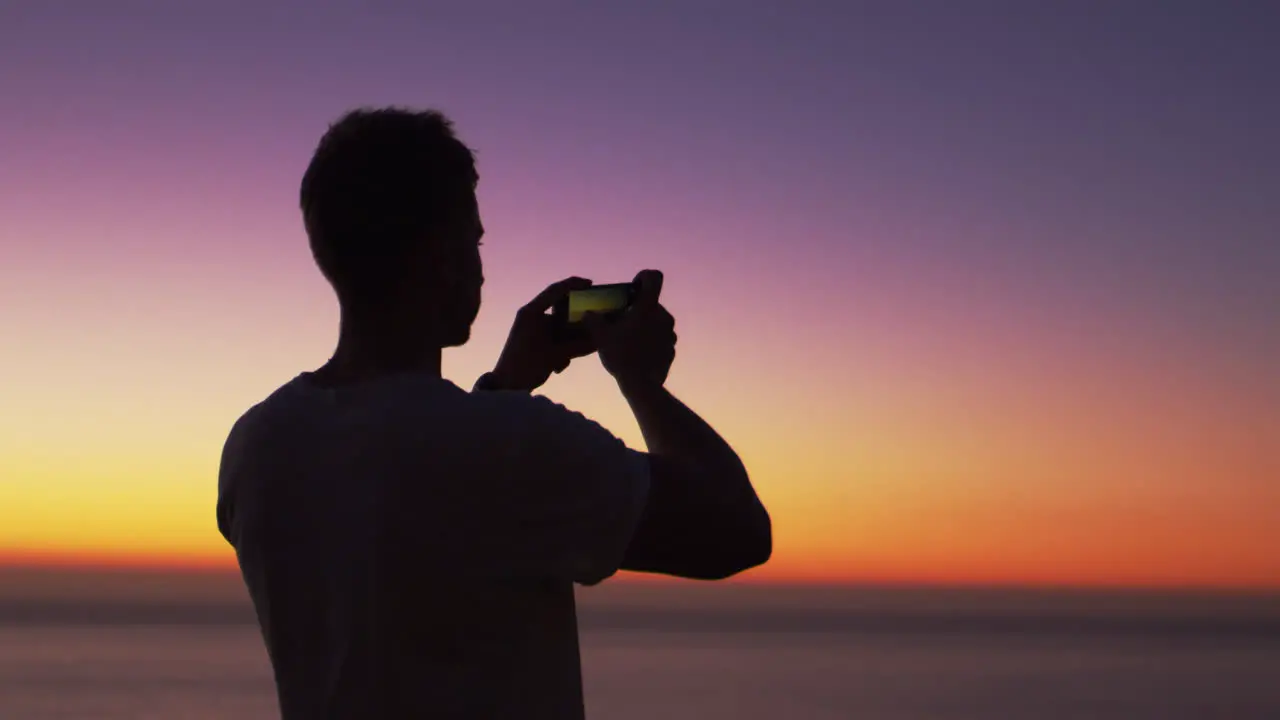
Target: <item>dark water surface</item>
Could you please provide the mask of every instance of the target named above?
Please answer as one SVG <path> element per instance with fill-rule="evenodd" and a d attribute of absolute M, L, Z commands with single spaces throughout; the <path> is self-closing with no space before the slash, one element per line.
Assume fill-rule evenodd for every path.
<path fill-rule="evenodd" d="M 580 593 L 584 671 L 589 717 L 602 720 L 755 718 L 855 718 L 871 720 L 1002 720 L 1006 719 L 1179 720 L 1186 718 L 1280 720 L 1280 601 L 1273 597 L 1160 596 L 950 591 L 767 590 L 744 588 L 675 590 L 619 584 Z M 234 587 L 225 594 L 181 585 L 154 585 L 145 593 L 101 590 L 91 597 L 47 582 L 42 592 L 22 591 L 10 581 L 0 594 L 0 719 L 162 719 L 276 718 L 269 666 L 250 613 Z"/>

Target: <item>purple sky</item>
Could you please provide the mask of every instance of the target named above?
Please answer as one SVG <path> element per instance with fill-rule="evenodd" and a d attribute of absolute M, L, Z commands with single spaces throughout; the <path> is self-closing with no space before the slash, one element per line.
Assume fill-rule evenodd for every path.
<path fill-rule="evenodd" d="M 1280 96 L 1274 91 L 1280 7 L 1260 2 L 504 3 L 388 3 L 203 3 L 199 2 L 8 2 L 0 12 L 6 160 L 0 174 L 8 205 L 55 188 L 91 204 L 93 189 L 78 186 L 76 163 L 84 152 L 110 158 L 125 185 L 149 172 L 181 176 L 193 199 L 215 193 L 224 203 L 248 173 L 271 173 L 282 196 L 296 187 L 296 157 L 315 142 L 318 121 L 360 102 L 440 105 L 457 118 L 463 136 L 480 149 L 485 175 L 521 179 L 563 159 L 571 167 L 531 196 L 499 199 L 563 215 L 567 202 L 590 210 L 604 231 L 623 216 L 659 215 L 716 233 L 712 250 L 856 276 L 860 262 L 893 261 L 910 280 L 929 278 L 957 291 L 1008 293 L 1034 303 L 1070 303 L 1088 311 L 1134 312 L 1150 320 L 1194 325 L 1207 338 L 1258 342 L 1278 318 L 1276 208 L 1280 203 Z M 681 238 L 653 236 L 649 243 L 681 243 Z"/>

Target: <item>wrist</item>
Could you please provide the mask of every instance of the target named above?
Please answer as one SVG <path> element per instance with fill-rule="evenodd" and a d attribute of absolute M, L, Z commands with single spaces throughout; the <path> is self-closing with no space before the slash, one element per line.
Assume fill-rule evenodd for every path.
<path fill-rule="evenodd" d="M 615 376 L 615 380 L 621 392 L 625 398 L 639 397 L 662 391 L 664 387 L 663 383 L 655 378 L 642 376 Z"/>

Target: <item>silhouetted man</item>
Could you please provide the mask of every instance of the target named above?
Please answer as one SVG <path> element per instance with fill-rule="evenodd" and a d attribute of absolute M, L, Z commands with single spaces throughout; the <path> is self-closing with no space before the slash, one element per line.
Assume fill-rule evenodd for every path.
<path fill-rule="evenodd" d="M 466 343 L 480 306 L 482 272 L 474 158 L 440 113 L 382 109 L 350 112 L 325 133 L 301 182 L 301 208 L 314 259 L 336 292 L 342 313 L 334 356 L 318 370 L 302 373 L 245 413 L 230 432 L 221 461 L 217 515 L 220 530 L 234 547 L 270 654 L 283 719 L 464 718 L 582 718 L 583 708 L 573 583 L 595 584 L 623 569 L 718 580 L 764 562 L 771 553 L 771 523 L 734 451 L 701 419 L 664 389 L 676 342 L 673 317 L 660 305 L 661 273 L 640 272 L 635 305 L 614 323 L 591 318 L 589 342 L 554 343 L 547 309 L 570 289 L 591 284 L 577 277 L 556 283 L 519 311 L 499 360 L 470 393 L 441 378 L 441 350 Z M 591 420 L 531 392 L 573 359 L 596 351 L 635 414 L 649 453 L 636 452 Z"/>

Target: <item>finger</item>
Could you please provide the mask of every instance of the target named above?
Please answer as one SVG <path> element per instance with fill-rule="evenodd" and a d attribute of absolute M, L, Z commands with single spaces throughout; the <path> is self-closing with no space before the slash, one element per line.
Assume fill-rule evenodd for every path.
<path fill-rule="evenodd" d="M 523 307 L 522 311 L 529 313 L 544 313 L 554 306 L 556 302 L 572 291 L 586 288 L 592 286 L 592 280 L 578 277 L 570 277 L 552 284 L 545 289 Z"/>
<path fill-rule="evenodd" d="M 637 286 L 637 292 L 636 305 L 647 309 L 657 305 L 663 285 L 663 274 L 660 270 L 647 269 L 639 272 L 633 281 Z"/>
<path fill-rule="evenodd" d="M 566 341 L 557 345 L 557 351 L 562 353 L 566 360 L 585 356 L 595 352 L 596 348 L 594 339 L 588 335 L 588 337 L 576 338 Z"/>
<path fill-rule="evenodd" d="M 673 331 L 675 324 L 675 318 L 665 307 L 659 304 L 654 309 L 658 322 L 661 326 Z"/>

